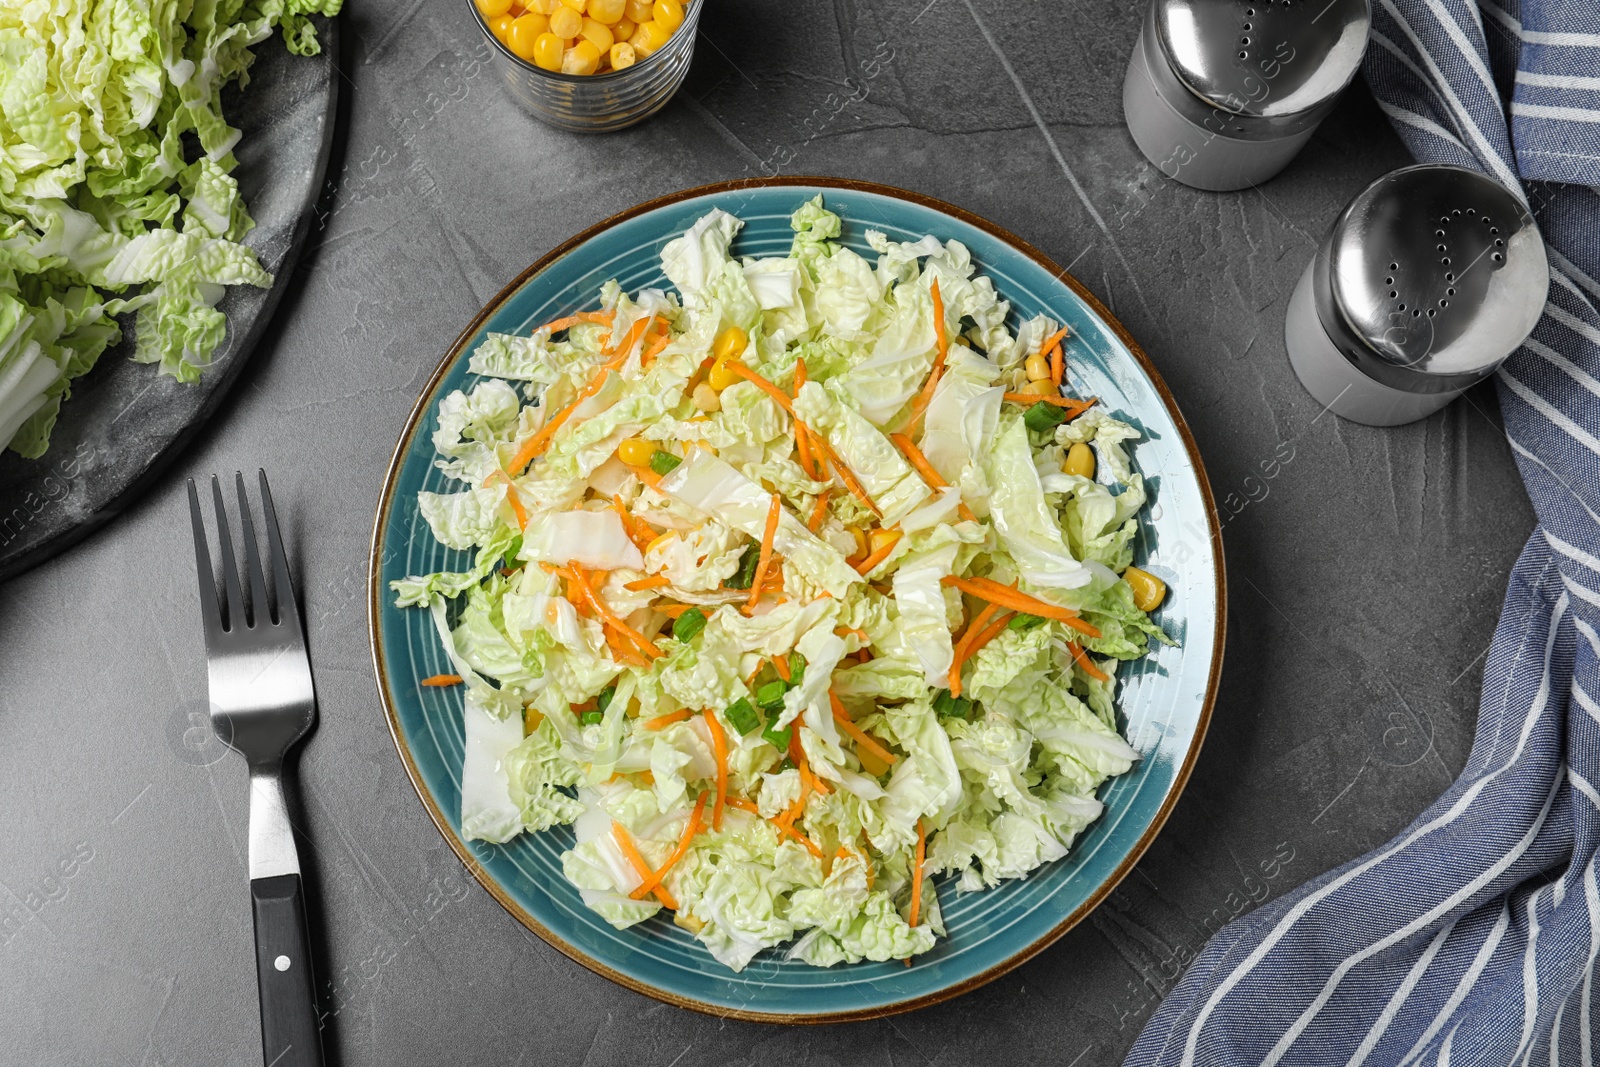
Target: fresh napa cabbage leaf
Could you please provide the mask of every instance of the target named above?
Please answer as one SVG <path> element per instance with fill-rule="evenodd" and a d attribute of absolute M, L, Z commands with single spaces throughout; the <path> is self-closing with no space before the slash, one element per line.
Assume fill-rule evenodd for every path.
<path fill-rule="evenodd" d="M 122 337 L 115 315 L 131 315 L 135 327 L 133 358 L 187 383 L 196 380 L 224 339 L 227 324 L 216 306 L 227 285 L 270 286 L 272 279 L 243 240 L 253 225 L 231 173 L 239 131 L 227 125 L 220 108 L 223 87 L 246 81 L 254 47 L 279 27 L 289 50 L 309 55 L 319 50 L 308 14 L 336 15 L 342 0 L 270 0 L 249 4 L 102 4 L 76 0 L 48 0 L 0 9 L 0 305 L 11 305 L 12 314 L 0 313 L 0 443 L 31 459 L 42 455 L 71 382 L 89 371 L 104 350 Z M 199 156 L 186 152 L 185 135 L 191 135 Z"/>
<path fill-rule="evenodd" d="M 1009 554 L 1026 582 L 1041 590 L 1078 588 L 1089 583 L 1095 575 L 1069 553 L 1060 526 L 1046 500 L 1030 449 L 1026 426 L 1019 415 L 1004 418 L 984 459 L 990 488 L 990 516 L 1002 548 Z"/>

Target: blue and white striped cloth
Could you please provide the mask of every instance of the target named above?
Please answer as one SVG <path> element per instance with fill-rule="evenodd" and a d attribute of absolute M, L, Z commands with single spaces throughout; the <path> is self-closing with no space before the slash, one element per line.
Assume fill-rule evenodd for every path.
<path fill-rule="evenodd" d="M 1474 166 L 1526 195 L 1548 244 L 1552 283 L 1546 312 L 1532 336 L 1498 375 L 1505 426 L 1540 521 L 1514 569 L 1484 677 L 1475 745 L 1462 777 L 1398 838 L 1231 924 L 1212 940 L 1143 1031 L 1127 1062 L 1134 1066 L 1266 1064 L 1432 1065 L 1593 1064 L 1600 1060 L 1600 985 L 1595 974 L 1600 938 L 1596 853 L 1600 838 L 1600 334 L 1600 197 L 1591 186 L 1600 185 L 1600 0 L 1414 0 L 1376 0 L 1366 76 L 1381 105 L 1418 159 Z"/>

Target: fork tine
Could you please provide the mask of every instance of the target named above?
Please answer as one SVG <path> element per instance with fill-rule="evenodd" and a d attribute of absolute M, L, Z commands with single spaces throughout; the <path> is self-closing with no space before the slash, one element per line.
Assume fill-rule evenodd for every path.
<path fill-rule="evenodd" d="M 288 568 L 287 559 L 278 524 L 268 481 L 264 469 L 258 469 L 259 488 L 263 511 L 263 525 L 267 539 L 269 552 L 272 558 L 273 586 L 279 624 L 288 626 L 298 632 L 301 628 L 298 602 Z"/>
<path fill-rule="evenodd" d="M 205 637 L 208 645 L 222 633 L 215 573 L 212 566 L 197 490 L 193 479 L 188 479 L 188 491 Z"/>
<path fill-rule="evenodd" d="M 241 588 L 233 550 L 228 520 L 218 477 L 213 474 L 212 481 L 214 504 L 218 522 L 219 545 L 223 571 L 223 579 L 227 597 L 226 627 L 229 633 L 249 626 L 249 621 L 245 613 Z"/>
<path fill-rule="evenodd" d="M 250 505 L 246 493 L 242 473 L 236 471 L 236 487 L 239 505 L 248 587 L 249 585 L 252 617 L 256 625 L 266 625 L 276 621 L 274 607 L 268 599 Z"/>

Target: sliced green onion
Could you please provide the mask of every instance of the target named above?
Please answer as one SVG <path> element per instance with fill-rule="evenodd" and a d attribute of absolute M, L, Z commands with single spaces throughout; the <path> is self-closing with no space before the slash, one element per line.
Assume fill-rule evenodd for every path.
<path fill-rule="evenodd" d="M 792 685 L 798 685 L 803 681 L 806 664 L 804 657 L 797 651 L 792 651 L 789 656 L 790 681 Z"/>
<path fill-rule="evenodd" d="M 615 695 L 616 687 L 613 685 L 607 687 L 600 691 L 596 698 L 597 709 L 602 713 L 606 711 Z"/>
<path fill-rule="evenodd" d="M 672 632 L 673 636 L 681 642 L 688 642 L 703 630 L 707 623 L 707 619 L 704 613 L 698 608 L 692 608 L 679 616 L 673 625 Z"/>
<path fill-rule="evenodd" d="M 738 589 L 749 589 L 753 583 L 756 570 L 759 564 L 759 546 L 752 545 L 747 547 L 742 557 L 738 571 L 724 582 L 727 588 Z"/>
<path fill-rule="evenodd" d="M 784 702 L 784 697 L 789 687 L 784 681 L 779 680 L 764 684 L 758 688 L 755 695 L 757 704 L 768 710 L 773 710 L 781 708 Z"/>
<path fill-rule="evenodd" d="M 1034 629 L 1045 622 L 1044 617 L 1023 613 L 1017 613 L 1010 621 L 1007 626 L 1008 630 L 1023 631 Z"/>
<path fill-rule="evenodd" d="M 681 459 L 663 450 L 657 450 L 652 455 L 649 462 L 650 469 L 658 475 L 666 475 L 680 465 Z"/>
<path fill-rule="evenodd" d="M 1025 414 L 1024 421 L 1027 429 L 1036 433 L 1049 432 L 1065 420 L 1065 409 L 1057 405 L 1041 402 L 1030 407 Z"/>
<path fill-rule="evenodd" d="M 725 709 L 724 716 L 741 734 L 748 735 L 762 726 L 762 720 L 746 698 L 740 698 Z"/>
<path fill-rule="evenodd" d="M 948 690 L 940 690 L 934 699 L 933 707 L 939 718 L 953 717 L 966 718 L 973 703 L 971 699 L 966 697 L 953 697 Z"/>
<path fill-rule="evenodd" d="M 599 724 L 603 721 L 604 715 L 603 711 L 594 710 L 582 712 L 581 719 L 582 725 L 590 725 Z"/>
<path fill-rule="evenodd" d="M 775 730 L 770 724 L 763 730 L 761 737 L 781 752 L 787 752 L 792 736 L 792 725 L 784 728 L 780 731 Z"/>

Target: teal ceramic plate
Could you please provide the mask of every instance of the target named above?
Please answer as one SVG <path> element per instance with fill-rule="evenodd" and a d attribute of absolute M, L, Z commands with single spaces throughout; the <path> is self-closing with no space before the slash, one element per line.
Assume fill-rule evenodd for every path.
<path fill-rule="evenodd" d="M 482 310 L 444 358 L 410 416 L 389 469 L 374 529 L 370 576 L 371 643 L 378 682 L 401 758 L 437 827 L 479 881 L 521 922 L 568 956 L 625 986 L 680 1006 L 724 1016 L 779 1022 L 827 1022 L 876 1016 L 935 1003 L 993 979 L 1046 947 L 1082 918 L 1126 875 L 1164 823 L 1190 773 L 1209 719 L 1221 664 L 1226 592 L 1211 492 L 1188 428 L 1148 358 L 1099 302 L 1043 254 L 990 223 L 946 204 L 895 189 L 840 180 L 792 178 L 702 187 L 643 204 L 572 239 L 535 264 Z M 467 565 L 434 541 L 416 506 L 418 490 L 446 491 L 429 442 L 440 398 L 471 383 L 466 357 L 490 331 L 517 333 L 586 305 L 604 280 L 616 277 L 627 291 L 667 284 L 658 267 L 661 246 L 715 206 L 745 220 L 735 252 L 771 255 L 788 249 L 790 212 L 818 192 L 844 220 L 844 241 L 870 258 L 865 231 L 876 228 L 901 241 L 928 235 L 963 241 L 1019 319 L 1043 311 L 1072 326 L 1068 363 L 1073 386 L 1144 430 L 1134 456 L 1152 491 L 1138 562 L 1164 579 L 1171 591 L 1157 618 L 1178 643 L 1123 669 L 1120 696 L 1129 741 L 1143 756 L 1133 771 L 1102 788 L 1106 812 L 1064 859 L 990 891 L 962 894 L 942 885 L 940 897 L 949 936 L 911 965 L 863 963 L 823 970 L 765 952 L 739 975 L 721 966 L 685 932 L 661 916 L 617 932 L 585 906 L 561 873 L 560 855 L 574 842 L 570 828 L 520 837 L 505 847 L 463 842 L 459 826 L 459 777 L 464 749 L 459 690 L 422 689 L 416 680 L 450 670 L 425 611 L 395 609 L 387 590 L 390 579 Z"/>

